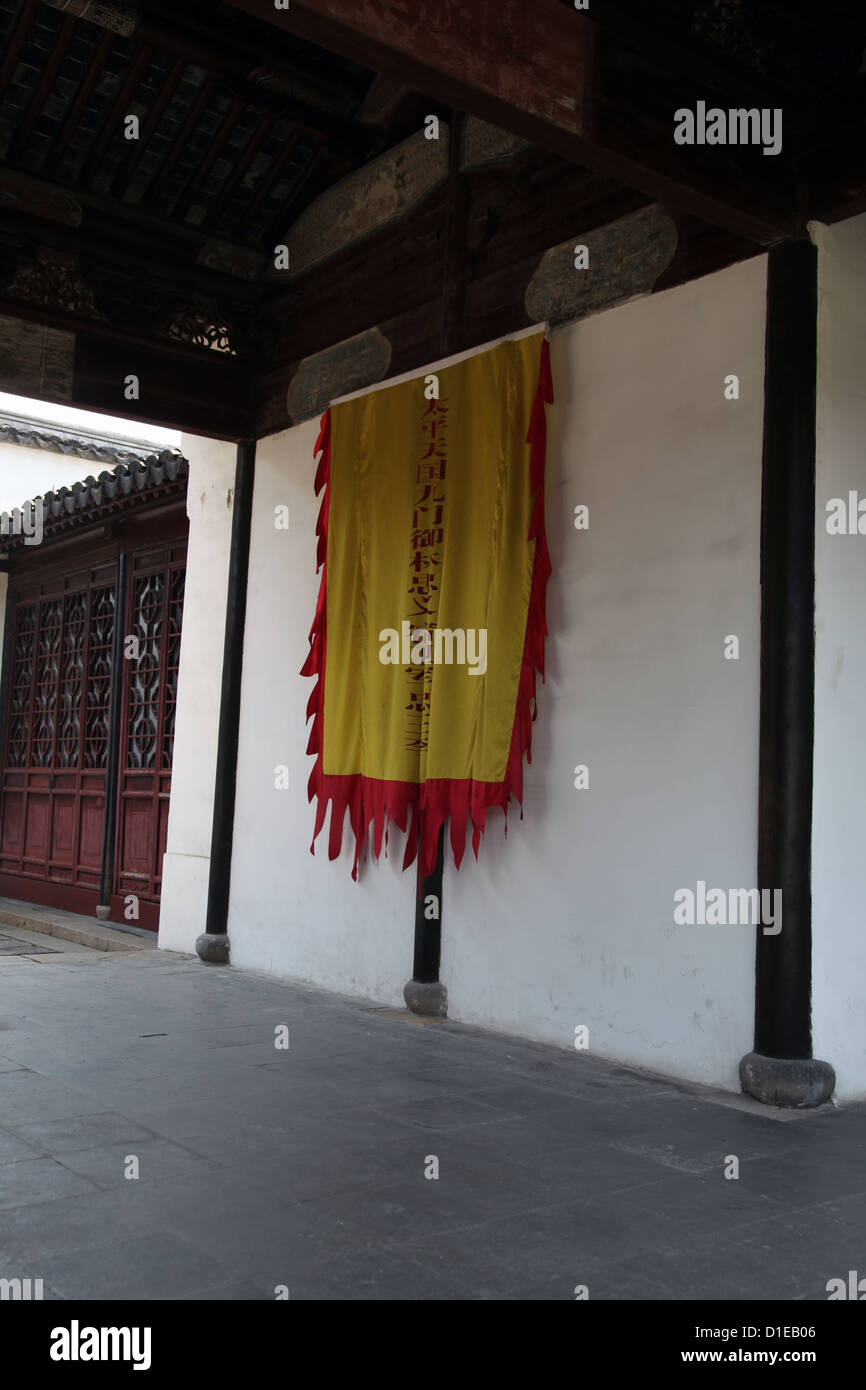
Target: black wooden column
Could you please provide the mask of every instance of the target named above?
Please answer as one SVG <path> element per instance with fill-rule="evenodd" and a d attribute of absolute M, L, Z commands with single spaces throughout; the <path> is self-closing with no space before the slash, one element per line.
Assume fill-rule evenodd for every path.
<path fill-rule="evenodd" d="M 231 536 L 218 740 L 206 925 L 205 932 L 196 940 L 196 952 L 203 961 L 213 964 L 227 964 L 229 957 L 229 943 L 227 931 L 237 771 L 243 651 L 255 464 L 255 441 L 243 441 L 238 445 Z"/>
<path fill-rule="evenodd" d="M 441 944 L 441 930 L 444 848 L 444 825 L 438 835 L 436 864 L 431 875 L 421 876 L 420 827 L 414 938 L 413 977 L 404 987 L 404 998 L 408 1007 L 414 1012 L 429 1016 L 445 1017 L 447 1010 L 447 990 L 439 979 Z"/>
<path fill-rule="evenodd" d="M 440 334 L 440 354 L 443 358 L 459 353 L 463 349 L 467 266 L 468 189 L 466 179 L 460 172 L 462 141 L 462 114 L 452 110 L 449 143 L 449 166 L 442 262 L 442 314 Z M 419 857 L 415 920 L 413 978 L 404 986 L 404 998 L 411 1011 L 426 1015 L 445 1016 L 447 1009 L 447 990 L 439 981 L 444 857 L 444 825 L 439 831 L 436 866 L 428 877 L 422 877 Z"/>
<path fill-rule="evenodd" d="M 99 900 L 95 915 L 106 922 L 110 914 L 110 900 L 114 876 L 120 748 L 120 726 L 124 670 L 124 631 L 126 620 L 127 555 L 121 549 L 116 560 L 114 621 L 109 706 L 109 719 L 106 767 L 105 802 Z"/>
<path fill-rule="evenodd" d="M 761 538 L 761 670 L 758 835 L 758 885 L 763 890 L 781 890 L 781 930 L 757 928 L 755 1049 L 741 1060 L 740 1074 L 744 1090 L 767 1103 L 800 1107 L 817 1105 L 828 1099 L 836 1082 L 832 1067 L 812 1057 L 811 1018 L 811 862 L 815 641 L 814 625 L 816 368 L 817 364 L 817 249 L 806 239 L 773 248 L 768 257 Z"/>

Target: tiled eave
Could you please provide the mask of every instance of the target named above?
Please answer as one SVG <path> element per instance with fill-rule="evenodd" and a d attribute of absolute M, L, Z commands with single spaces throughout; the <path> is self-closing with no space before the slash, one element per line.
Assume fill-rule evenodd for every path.
<path fill-rule="evenodd" d="M 119 464 L 111 471 L 105 470 L 96 477 L 90 476 L 80 482 L 33 499 L 32 505 L 42 508 L 44 541 L 48 542 L 54 537 L 85 526 L 112 518 L 133 508 L 155 501 L 185 495 L 188 476 L 188 461 L 177 451 L 166 450 L 146 458 Z M 13 534 L 15 515 L 4 511 L 0 516 L 0 559 L 25 548 L 25 535 Z"/>
<path fill-rule="evenodd" d="M 145 442 L 138 445 L 132 441 L 117 441 L 105 436 L 87 431 L 72 432 L 52 425 L 0 413 L 0 442 L 68 457 L 79 457 L 113 468 L 120 464 L 143 463 L 156 452 L 156 446 Z"/>

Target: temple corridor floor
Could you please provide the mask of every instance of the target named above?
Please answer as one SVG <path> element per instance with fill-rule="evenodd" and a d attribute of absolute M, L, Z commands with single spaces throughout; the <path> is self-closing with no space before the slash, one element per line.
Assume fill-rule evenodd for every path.
<path fill-rule="evenodd" d="M 866 1229 L 866 1106 L 790 1115 L 601 1063 L 590 1056 L 441 1022 L 424 1024 L 370 1004 L 237 969 L 212 968 L 170 953 L 126 956 L 87 951 L 43 965 L 25 954 L 0 957 L 0 1278 L 42 1278 L 47 1299 L 273 1299 L 279 1287 L 292 1299 L 568 1299 L 583 1285 L 590 1299 L 827 1299 L 827 1282 L 862 1268 Z"/>

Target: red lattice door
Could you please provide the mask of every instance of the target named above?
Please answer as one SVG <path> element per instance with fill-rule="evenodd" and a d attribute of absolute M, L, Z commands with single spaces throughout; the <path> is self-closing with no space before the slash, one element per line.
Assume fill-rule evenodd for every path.
<path fill-rule="evenodd" d="M 114 560 L 104 564 L 17 587 L 6 617 L 12 628 L 6 645 L 8 710 L 2 767 L 2 803 L 0 807 L 0 894 L 82 911 L 93 911 L 98 900 L 102 854 L 116 594 Z"/>

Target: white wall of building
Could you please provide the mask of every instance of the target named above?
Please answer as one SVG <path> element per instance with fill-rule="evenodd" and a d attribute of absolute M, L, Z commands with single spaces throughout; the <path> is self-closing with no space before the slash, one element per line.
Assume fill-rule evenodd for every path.
<path fill-rule="evenodd" d="M 866 689 L 866 535 L 828 535 L 826 504 L 833 497 L 847 500 L 850 490 L 866 499 L 866 215 L 829 227 L 815 226 L 811 229 L 819 250 L 818 391 L 816 481 L 816 654 L 813 831 L 813 1050 L 837 1069 L 837 1093 L 842 1099 L 866 1096 L 866 935 L 863 906 L 866 896 L 863 789 L 866 784 L 866 741 L 862 738 Z"/>
<path fill-rule="evenodd" d="M 577 1025 L 588 1025 L 591 1049 L 607 1056 L 739 1090 L 738 1060 L 753 1044 L 754 928 L 673 925 L 673 894 L 681 886 L 754 887 L 756 878 L 760 609 L 759 567 L 765 260 L 761 258 L 584 321 L 553 336 L 554 400 L 549 457 L 547 523 L 553 568 L 548 607 L 548 679 L 540 694 L 523 823 L 510 819 L 507 843 L 494 824 L 486 836 L 483 871 L 446 875 L 442 972 L 453 1016 L 569 1045 Z M 590 531 L 575 531 L 572 512 L 579 502 L 590 506 Z M 740 400 L 724 399 L 724 378 L 739 376 Z M 739 661 L 723 658 L 727 635 L 740 638 Z M 588 766 L 590 789 L 574 790 L 574 768 Z"/>
<path fill-rule="evenodd" d="M 99 435 L 105 442 L 136 450 L 145 445 L 156 450 L 178 447 L 181 435 L 173 430 L 0 392 L 0 414 L 30 424 L 37 432 L 41 425 L 72 435 Z M 0 511 L 8 511 L 35 496 L 82 481 L 116 466 L 37 447 L 31 448 L 0 439 Z"/>
<path fill-rule="evenodd" d="M 547 470 L 548 528 L 554 571 L 549 590 L 548 682 L 540 691 L 532 762 L 525 777 L 525 820 L 513 813 L 505 845 L 498 815 L 491 814 L 477 865 L 470 854 L 459 874 L 445 862 L 442 969 L 451 1017 L 572 1046 L 575 1026 L 588 1025 L 591 1049 L 605 1056 L 739 1090 L 736 1066 L 753 1041 L 754 928 L 673 926 L 674 891 L 697 884 L 748 888 L 755 884 L 759 674 L 759 560 L 765 261 L 758 258 L 710 277 L 618 308 L 555 332 L 552 347 L 556 392 Z M 348 842 L 338 863 L 328 863 L 326 831 L 310 857 L 314 810 L 308 803 L 305 711 L 312 682 L 300 677 L 317 594 L 313 447 L 318 425 L 313 421 L 259 443 L 257 457 L 229 928 L 233 961 L 396 1005 L 412 966 L 414 871 L 400 874 L 400 846 L 353 884 Z M 181 663 L 181 699 L 160 944 L 189 950 L 203 925 L 200 880 L 189 886 L 194 865 L 206 869 L 217 691 L 205 668 L 222 636 L 226 517 L 212 531 L 212 585 L 199 575 L 199 609 L 187 599 Z M 590 506 L 590 531 L 576 532 L 571 518 L 578 502 Z M 573 768 L 589 765 L 590 789 L 574 791 Z M 724 378 L 739 375 L 740 399 L 725 400 Z M 740 660 L 723 659 L 727 635 L 739 637 Z M 291 529 L 275 528 L 274 508 L 289 505 Z M 275 789 L 275 767 L 289 767 L 289 790 Z M 191 575 L 198 521 L 191 517 Z M 184 440 L 194 469 L 197 442 Z M 205 605 L 216 630 L 206 636 Z"/>
<path fill-rule="evenodd" d="M 306 708 L 313 682 L 298 675 L 309 651 L 308 635 L 318 595 L 315 530 L 319 501 L 313 498 L 313 452 L 319 422 L 310 422 L 258 443 L 246 628 L 229 931 L 233 964 L 246 964 L 393 1004 L 402 1004 L 402 986 L 411 974 L 414 921 L 414 873 L 400 874 L 401 855 L 368 867 L 357 885 L 350 878 L 354 847 L 345 836 L 340 862 L 328 862 L 326 832 L 320 837 L 315 857 L 310 855 L 314 812 L 307 800 L 307 784 L 313 761 L 307 754 Z M 289 530 L 275 527 L 275 508 L 289 506 Z M 275 767 L 288 767 L 289 789 L 276 789 Z"/>
<path fill-rule="evenodd" d="M 92 473 L 101 471 L 99 466 L 79 457 L 51 453 L 45 450 L 28 448 L 0 440 L 0 512 L 10 512 L 32 497 L 81 481 Z"/>
<path fill-rule="evenodd" d="M 205 928 L 214 792 L 236 450 L 233 444 L 184 434 L 180 446 L 189 463 L 187 510 L 189 518 L 188 557 L 181 644 L 172 786 L 166 852 L 164 857 L 159 936 L 160 947 L 192 952 L 196 938 Z"/>

